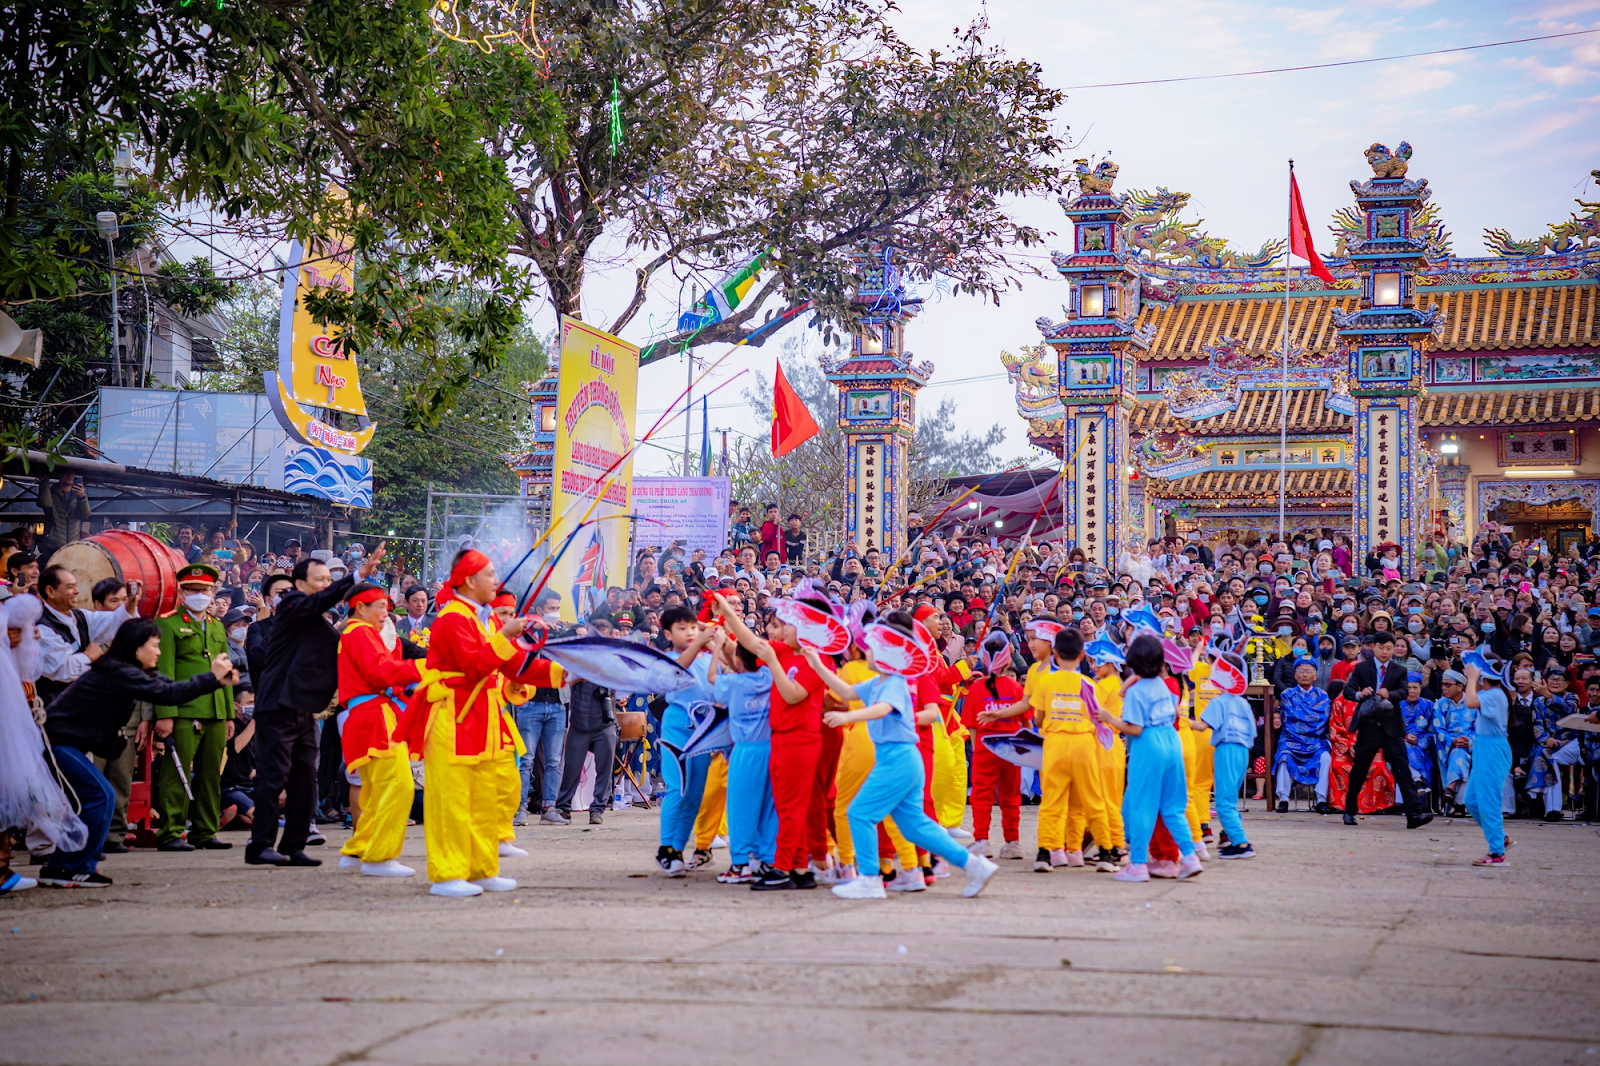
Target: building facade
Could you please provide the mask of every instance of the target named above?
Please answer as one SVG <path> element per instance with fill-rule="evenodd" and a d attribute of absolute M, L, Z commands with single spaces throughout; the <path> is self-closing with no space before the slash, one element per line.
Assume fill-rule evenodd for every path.
<path fill-rule="evenodd" d="M 1134 377 L 1126 420 L 1128 493 L 1113 517 L 1118 550 L 1132 537 L 1186 531 L 1275 536 L 1279 521 L 1280 450 L 1283 456 L 1286 532 L 1346 532 L 1359 549 L 1393 542 L 1409 555 L 1428 538 L 1469 539 L 1486 520 L 1511 526 L 1518 537 L 1545 536 L 1554 548 L 1600 535 L 1600 202 L 1578 201 L 1580 210 L 1536 239 L 1518 240 L 1498 228 L 1483 231 L 1490 257 L 1458 258 L 1426 180 L 1410 176 L 1411 147 L 1374 145 L 1365 152 L 1373 176 L 1350 183 L 1355 202 L 1333 216 L 1332 286 L 1297 267 L 1285 273 L 1282 240 L 1242 253 L 1178 217 L 1190 198 L 1184 193 L 1110 190 L 1116 167 L 1081 165 L 1078 192 L 1062 204 L 1074 224 L 1074 249 L 1052 257 L 1071 289 L 1065 322 L 1038 321 L 1045 343 L 1003 356 L 1031 442 L 1062 456 L 1071 494 L 1076 442 L 1071 433 L 1079 387 L 1069 338 L 1113 323 Z M 1098 276 L 1083 270 L 1086 253 L 1105 259 Z M 1115 213 L 1083 210 L 1107 199 Z"/>

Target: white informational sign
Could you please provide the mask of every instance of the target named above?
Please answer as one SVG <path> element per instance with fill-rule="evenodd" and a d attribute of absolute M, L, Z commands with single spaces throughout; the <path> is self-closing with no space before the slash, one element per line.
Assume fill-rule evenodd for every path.
<path fill-rule="evenodd" d="M 1370 547 L 1398 540 L 1400 514 L 1398 484 L 1395 476 L 1398 470 L 1398 451 L 1397 442 L 1400 425 L 1399 407 L 1372 407 L 1369 413 L 1368 470 L 1368 522 Z"/>
<path fill-rule="evenodd" d="M 731 482 L 727 477 L 649 477 L 635 476 L 633 480 L 633 511 L 641 520 L 635 529 L 635 542 L 637 546 L 658 545 L 665 548 L 675 540 L 684 540 L 688 550 L 705 549 L 708 561 L 718 555 L 727 544 L 729 503 L 731 495 Z"/>
<path fill-rule="evenodd" d="M 1076 420 L 1079 435 L 1076 464 L 1078 546 L 1083 549 L 1088 563 L 1103 567 L 1108 566 L 1106 545 L 1105 472 L 1104 416 L 1079 416 Z"/>

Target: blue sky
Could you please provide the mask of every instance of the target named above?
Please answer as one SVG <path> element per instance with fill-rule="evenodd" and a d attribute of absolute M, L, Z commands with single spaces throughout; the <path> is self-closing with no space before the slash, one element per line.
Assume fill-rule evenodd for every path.
<path fill-rule="evenodd" d="M 1190 218 L 1204 218 L 1206 230 L 1249 250 L 1284 233 L 1287 159 L 1292 156 L 1320 250 L 1332 249 L 1325 221 L 1352 200 L 1347 182 L 1370 175 L 1361 153 L 1371 142 L 1414 147 L 1410 177 L 1427 177 L 1459 255 L 1483 255 L 1481 230 L 1496 225 L 1527 238 L 1569 215 L 1574 197 L 1600 198 L 1588 174 L 1600 165 L 1600 33 L 1586 36 L 1395 62 L 1178 85 L 1072 90 L 1057 119 L 1072 132 L 1075 156 L 1111 156 L 1121 166 L 1118 189 L 1163 185 L 1192 193 Z M 1214 0 L 1125 0 L 1105 5 L 998 0 L 988 5 L 989 41 L 1041 64 L 1047 81 L 1057 86 L 1220 73 L 1374 57 L 1600 27 L 1600 0 L 1500 3 L 1453 0 L 1348 0 L 1341 4 L 1277 4 Z M 1066 284 L 1054 275 L 1029 281 L 996 307 L 973 298 L 930 297 L 925 311 L 908 329 L 908 348 L 938 366 L 923 409 L 949 394 L 959 399 L 958 426 L 977 429 L 998 421 L 1009 431 L 1003 458 L 1022 455 L 1028 446 L 998 361 L 1000 350 L 1037 342 L 1036 316 L 1060 317 Z M 905 38 L 922 47 L 941 46 L 982 9 L 971 0 L 904 0 L 897 23 Z M 632 277 L 626 249 L 607 248 L 585 290 L 585 317 L 602 322 L 623 303 Z M 1046 247 L 1064 246 L 1066 226 L 1053 197 L 1016 205 L 1020 216 L 1057 234 Z M 686 372 L 681 358 L 643 370 L 642 398 L 680 389 Z M 725 363 L 719 379 L 741 368 L 770 369 L 777 343 Z M 712 423 L 765 432 L 744 410 L 712 410 Z M 639 472 L 655 471 L 666 455 L 646 449 Z M 659 320 L 672 312 L 674 294 L 651 301 Z M 624 333 L 633 341 L 646 339 L 646 314 Z M 742 385 L 735 384 L 712 402 L 732 405 Z"/>

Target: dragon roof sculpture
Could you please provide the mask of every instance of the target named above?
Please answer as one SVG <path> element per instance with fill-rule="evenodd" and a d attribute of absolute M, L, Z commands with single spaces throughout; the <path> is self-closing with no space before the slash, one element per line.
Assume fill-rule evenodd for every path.
<path fill-rule="evenodd" d="M 1209 365 L 1168 373 L 1161 391 L 1173 416 L 1193 421 L 1213 417 L 1238 407 L 1240 392 L 1282 389 L 1285 375 L 1281 354 L 1269 352 L 1255 357 L 1242 350 L 1243 340 L 1225 337 L 1216 345 L 1205 348 Z M 1314 354 L 1301 347 L 1291 345 L 1287 375 L 1288 389 L 1327 388 L 1327 406 L 1344 414 L 1354 414 L 1345 359 L 1336 353 Z"/>
<path fill-rule="evenodd" d="M 1507 257 L 1561 254 L 1600 245 L 1600 201 L 1586 201 L 1578 199 L 1574 201 L 1584 210 L 1583 216 L 1573 213 L 1569 221 L 1549 225 L 1547 234 L 1531 240 L 1516 240 L 1503 228 L 1486 228 L 1483 232 L 1485 244 L 1493 254 Z M 1591 171 L 1591 178 L 1600 183 L 1600 169 Z"/>

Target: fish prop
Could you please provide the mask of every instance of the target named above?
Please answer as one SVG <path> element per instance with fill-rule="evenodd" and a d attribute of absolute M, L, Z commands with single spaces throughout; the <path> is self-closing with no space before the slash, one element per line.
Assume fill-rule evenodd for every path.
<path fill-rule="evenodd" d="M 1013 734 L 995 734 L 982 737 L 982 741 L 991 753 L 1005 761 L 1021 767 L 1042 771 L 1043 759 L 1043 738 L 1032 729 L 1023 729 Z"/>
<path fill-rule="evenodd" d="M 648 645 L 612 637 L 585 636 L 581 637 L 558 637 L 545 640 L 539 649 L 529 652 L 518 674 L 527 670 L 537 654 L 557 663 L 574 676 L 620 693 L 637 694 L 664 694 L 690 687 L 696 683 L 692 674 L 675 659 Z"/>
<path fill-rule="evenodd" d="M 836 655 L 845 651 L 851 641 L 847 624 L 831 614 L 809 605 L 793 599 L 780 599 L 772 602 L 772 609 L 781 622 L 795 627 L 797 641 L 804 645 L 812 647 L 818 654 Z"/>
<path fill-rule="evenodd" d="M 704 702 L 691 705 L 688 709 L 691 723 L 691 735 L 681 748 L 663 740 L 660 745 L 667 758 L 672 758 L 679 771 L 680 791 L 686 795 L 688 779 L 684 764 L 688 760 L 700 755 L 731 751 L 734 745 L 731 729 L 731 720 L 728 708 Z"/>

